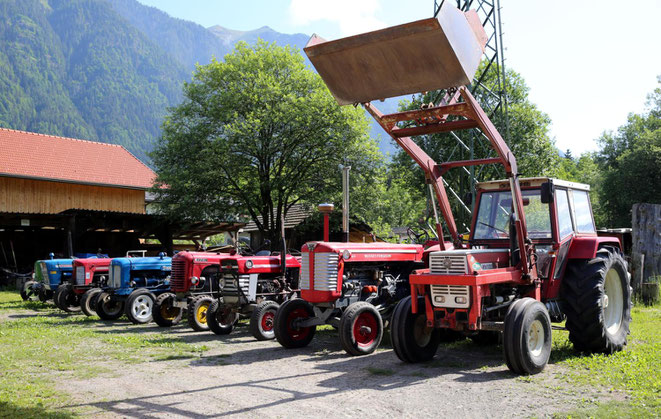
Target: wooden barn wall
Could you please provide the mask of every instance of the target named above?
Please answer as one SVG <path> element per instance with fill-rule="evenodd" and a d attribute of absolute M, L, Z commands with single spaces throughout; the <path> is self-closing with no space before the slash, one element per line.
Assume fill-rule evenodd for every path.
<path fill-rule="evenodd" d="M 145 213 L 145 192 L 141 190 L 126 189 L 36 180 L 4 177 L 0 177 L 0 212 L 37 213 L 57 213 L 70 209 L 79 209 L 141 213 Z"/>

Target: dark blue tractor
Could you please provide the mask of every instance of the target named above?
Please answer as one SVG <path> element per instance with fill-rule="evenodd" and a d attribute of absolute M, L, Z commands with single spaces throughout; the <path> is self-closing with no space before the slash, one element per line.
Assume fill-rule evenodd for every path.
<path fill-rule="evenodd" d="M 152 319 L 152 309 L 157 296 L 169 290 L 169 283 L 171 271 L 171 258 L 162 253 L 159 257 L 129 257 L 115 258 L 111 261 L 108 284 L 98 295 L 96 302 L 96 313 L 103 320 L 113 320 L 118 318 L 125 313 L 129 320 L 135 324 L 149 323 Z"/>
<path fill-rule="evenodd" d="M 51 252 L 50 259 L 36 261 L 34 265 L 33 279 L 25 283 L 21 291 L 21 297 L 25 300 L 31 299 L 34 295 L 44 302 L 54 298 L 54 295 L 60 284 L 69 282 L 73 271 L 73 258 L 55 259 Z"/>

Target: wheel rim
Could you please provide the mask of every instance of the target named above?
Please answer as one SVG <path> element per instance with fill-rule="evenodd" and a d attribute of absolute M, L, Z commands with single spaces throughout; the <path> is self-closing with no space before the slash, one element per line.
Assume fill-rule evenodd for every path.
<path fill-rule="evenodd" d="M 163 302 L 163 303 L 160 308 L 160 312 L 162 317 L 167 320 L 171 321 L 175 319 L 179 312 L 179 308 L 175 307 L 167 302 Z"/>
<path fill-rule="evenodd" d="M 426 317 L 422 315 L 418 315 L 414 321 L 413 330 L 413 337 L 415 342 L 418 347 L 424 347 L 428 345 L 431 340 L 433 328 L 427 327 L 426 321 Z"/>
<path fill-rule="evenodd" d="M 353 337 L 356 343 L 360 347 L 370 347 L 375 341 L 378 334 L 378 322 L 373 313 L 368 311 L 362 311 L 357 317 L 353 325 Z"/>
<path fill-rule="evenodd" d="M 533 356 L 537 357 L 542 353 L 545 340 L 545 333 L 543 325 L 540 320 L 534 320 L 531 324 L 528 331 L 528 350 Z"/>
<path fill-rule="evenodd" d="M 118 302 L 112 301 L 112 299 L 108 295 L 102 302 L 103 309 L 106 314 L 111 315 L 117 315 L 121 310 L 121 306 Z"/>
<path fill-rule="evenodd" d="M 273 310 L 269 310 L 263 314 L 260 324 L 261 331 L 265 332 L 269 332 L 273 330 L 274 319 L 275 315 L 275 311 Z"/>
<path fill-rule="evenodd" d="M 134 299 L 131 309 L 134 317 L 139 320 L 147 320 L 151 316 L 153 303 L 152 299 L 146 295 L 141 295 Z"/>
<path fill-rule="evenodd" d="M 623 311 L 623 295 L 622 284 L 619 273 L 615 269 L 611 268 L 607 273 L 604 288 L 604 294 L 602 303 L 604 318 L 604 324 L 607 332 L 612 335 L 618 331 L 622 323 Z"/>
<path fill-rule="evenodd" d="M 196 314 L 196 318 L 198 323 L 205 324 L 207 323 L 207 313 L 209 305 L 209 303 L 207 302 L 203 302 L 198 308 Z"/>
<path fill-rule="evenodd" d="M 231 326 L 234 322 L 235 317 L 236 317 L 231 308 L 227 308 L 223 310 L 219 309 L 217 313 L 217 319 L 219 324 L 224 327 Z"/>
<path fill-rule="evenodd" d="M 304 308 L 297 308 L 290 313 L 287 317 L 287 331 L 290 338 L 297 341 L 304 340 L 308 336 L 310 332 L 310 328 L 308 327 L 297 328 L 293 327 L 293 322 L 297 320 L 306 320 L 309 316 L 307 312 Z"/>

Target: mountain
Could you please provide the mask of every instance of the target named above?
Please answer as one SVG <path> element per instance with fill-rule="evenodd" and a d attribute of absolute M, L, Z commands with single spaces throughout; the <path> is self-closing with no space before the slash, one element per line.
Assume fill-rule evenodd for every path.
<path fill-rule="evenodd" d="M 300 51 L 310 36 L 303 34 L 282 34 L 266 26 L 250 31 L 238 31 L 216 26 L 206 28 L 192 22 L 174 18 L 156 8 L 144 5 L 135 0 L 0 0 L 0 126 L 8 128 L 121 144 L 143 161 L 149 163 L 148 155 L 160 133 L 160 127 L 168 108 L 180 103 L 182 83 L 189 80 L 196 64 L 207 64 L 213 56 L 222 59 L 239 40 L 254 44 L 259 38 L 282 45 L 295 45 Z M 381 136 L 382 149 L 386 151 L 394 149 L 380 127 L 373 126 L 373 134 Z"/>

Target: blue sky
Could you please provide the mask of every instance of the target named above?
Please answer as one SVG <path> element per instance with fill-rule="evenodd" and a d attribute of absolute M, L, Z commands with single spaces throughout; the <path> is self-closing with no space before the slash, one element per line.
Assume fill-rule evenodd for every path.
<path fill-rule="evenodd" d="M 626 122 L 627 113 L 645 111 L 646 95 L 658 86 L 657 76 L 661 75 L 661 26 L 658 22 L 661 12 L 661 0 L 638 0 L 634 2 L 607 0 L 501 0 L 506 65 L 522 75 L 530 88 L 530 99 L 552 118 L 551 134 L 561 150 L 571 149 L 575 155 L 598 148 L 595 141 L 603 131 L 615 129 Z M 284 33 L 316 33 L 328 40 L 429 17 L 433 11 L 433 0 L 264 0 L 250 1 L 208 0 L 138 0 L 142 3 L 156 7 L 175 17 L 196 22 L 206 27 L 218 25 L 237 30 L 249 30 L 267 26 Z"/>

